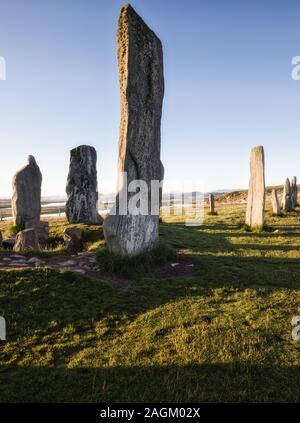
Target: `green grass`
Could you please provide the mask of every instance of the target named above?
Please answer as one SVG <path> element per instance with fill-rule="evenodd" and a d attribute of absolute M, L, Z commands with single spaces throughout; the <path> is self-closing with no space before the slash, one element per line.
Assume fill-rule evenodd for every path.
<path fill-rule="evenodd" d="M 111 253 L 106 249 L 101 249 L 97 252 L 96 257 L 98 264 L 104 271 L 128 278 L 132 278 L 135 279 L 148 273 L 158 265 L 162 265 L 176 259 L 176 252 L 165 243 L 161 243 L 157 247 L 150 251 L 147 251 L 134 257 L 130 257 L 118 254 Z"/>
<path fill-rule="evenodd" d="M 179 248 L 193 257 L 196 272 L 191 276 L 157 279 L 151 273 L 140 277 L 127 289 L 113 288 L 108 282 L 93 280 L 70 273 L 59 273 L 49 269 L 0 271 L 0 313 L 7 319 L 8 341 L 0 345 L 0 401 L 63 401 L 78 402 L 167 401 L 171 402 L 200 401 L 263 401 L 299 401 L 300 383 L 300 343 L 291 339 L 291 317 L 300 313 L 300 229 L 298 212 L 291 212 L 285 217 L 275 217 L 268 213 L 267 224 L 271 231 L 257 233 L 245 231 L 243 227 L 245 210 L 242 206 L 217 206 L 218 216 L 207 216 L 201 227 L 185 227 L 181 219 L 175 216 L 161 224 L 161 241 L 174 248 Z"/>
<path fill-rule="evenodd" d="M 5 229 L 5 235 L 6 237 L 13 236 L 17 235 L 17 233 L 25 229 L 25 226 L 23 225 L 19 225 L 9 224 Z"/>

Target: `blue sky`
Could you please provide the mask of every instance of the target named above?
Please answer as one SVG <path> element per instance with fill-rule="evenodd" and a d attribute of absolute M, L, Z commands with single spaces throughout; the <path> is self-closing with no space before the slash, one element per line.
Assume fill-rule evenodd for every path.
<path fill-rule="evenodd" d="M 266 157 L 266 180 L 268 184 L 281 184 L 287 176 L 297 175 L 300 168 L 300 82 L 291 79 L 292 57 L 300 54 L 299 2 L 295 0 L 278 1 L 274 0 L 227 0 L 134 0 L 130 3 L 162 40 L 164 51 L 165 73 L 165 95 L 162 125 L 162 159 L 165 166 L 165 189 L 173 188 L 175 180 L 202 180 L 205 190 L 248 187 L 249 151 L 251 147 L 260 144 L 264 145 Z M 110 192 L 115 189 L 119 119 L 119 95 L 116 50 L 116 29 L 119 12 L 123 2 L 118 0 L 0 0 L 0 55 L 7 60 L 7 81 L 0 81 L 0 197 L 11 195 L 11 177 L 25 161 L 28 154 L 35 155 L 43 174 L 43 195 L 64 194 L 70 149 L 81 144 L 94 145 L 98 153 L 99 191 Z"/>

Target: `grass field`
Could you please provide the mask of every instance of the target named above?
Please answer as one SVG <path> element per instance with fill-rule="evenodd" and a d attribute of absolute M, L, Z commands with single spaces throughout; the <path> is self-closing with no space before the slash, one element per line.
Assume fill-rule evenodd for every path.
<path fill-rule="evenodd" d="M 194 261 L 194 272 L 190 275 L 160 278 L 151 273 L 132 281 L 128 288 L 114 288 L 104 280 L 89 279 L 69 272 L 59 273 L 52 269 L 0 270 L 0 314 L 6 318 L 8 341 L 0 344 L 0 401 L 71 402 L 141 402 L 145 401 L 172 402 L 231 402 L 300 401 L 300 341 L 293 341 L 291 335 L 291 320 L 294 315 L 300 315 L 300 225 L 298 212 L 291 212 L 286 217 L 275 218 L 268 214 L 267 220 L 268 230 L 260 233 L 247 232 L 244 228 L 244 206 L 217 206 L 218 216 L 208 216 L 201 227 L 186 227 L 179 218 L 173 217 L 161 224 L 161 238 L 171 246 L 181 250 Z M 59 235 L 60 225 L 52 223 L 52 230 Z M 99 241 L 95 239 L 90 242 L 89 248 Z"/>

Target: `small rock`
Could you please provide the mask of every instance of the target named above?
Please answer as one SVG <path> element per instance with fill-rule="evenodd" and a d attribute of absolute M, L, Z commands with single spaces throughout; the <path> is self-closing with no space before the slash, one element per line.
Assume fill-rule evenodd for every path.
<path fill-rule="evenodd" d="M 76 262 L 73 260 L 69 260 L 58 264 L 59 266 L 66 267 L 72 266 L 76 265 Z"/>
<path fill-rule="evenodd" d="M 29 259 L 28 262 L 28 263 L 38 265 L 45 264 L 45 262 L 36 257 L 33 257 Z"/>
<path fill-rule="evenodd" d="M 13 262 L 9 263 L 9 266 L 12 267 L 27 267 L 28 265 L 28 264 L 24 262 L 20 263 L 20 261 L 16 262 Z"/>
<path fill-rule="evenodd" d="M 26 229 L 18 233 L 16 238 L 16 242 L 14 246 L 14 251 L 22 251 L 35 250 L 39 250 L 40 248 L 38 237 L 37 233 L 35 229 L 29 228 L 31 229 Z"/>
<path fill-rule="evenodd" d="M 88 270 L 90 270 L 92 268 L 88 265 L 83 265 L 82 268 Z"/>
<path fill-rule="evenodd" d="M 72 271 L 77 273 L 84 274 L 87 272 L 83 269 L 73 269 Z"/>
<path fill-rule="evenodd" d="M 82 229 L 69 227 L 64 229 L 64 234 L 63 236 L 65 244 L 67 248 L 67 249 L 73 252 L 79 252 L 83 247 L 83 235 L 84 231 Z"/>
<path fill-rule="evenodd" d="M 171 263 L 172 268 L 173 267 L 175 267 L 181 264 L 179 263 Z"/>
<path fill-rule="evenodd" d="M 33 222 L 35 223 L 28 222 L 26 225 L 25 229 L 29 229 L 30 228 L 35 230 L 37 234 L 39 243 L 41 247 L 46 247 L 49 237 L 49 223 L 45 221 L 41 221 L 37 222 Z"/>

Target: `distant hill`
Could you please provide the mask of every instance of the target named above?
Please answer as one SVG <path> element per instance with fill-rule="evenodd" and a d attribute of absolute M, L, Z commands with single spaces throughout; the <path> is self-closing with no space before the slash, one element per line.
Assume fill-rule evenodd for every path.
<path fill-rule="evenodd" d="M 216 202 L 220 204 L 244 204 L 247 202 L 247 198 L 248 190 L 236 190 L 238 191 L 233 191 L 216 196 Z M 279 196 L 279 200 L 281 200 L 281 198 L 283 191 L 283 186 L 281 185 L 279 186 L 274 186 L 266 187 L 266 200 L 268 203 L 271 199 L 271 197 L 272 189 L 276 189 Z M 298 185 L 298 194 L 300 190 L 300 185 Z"/>

